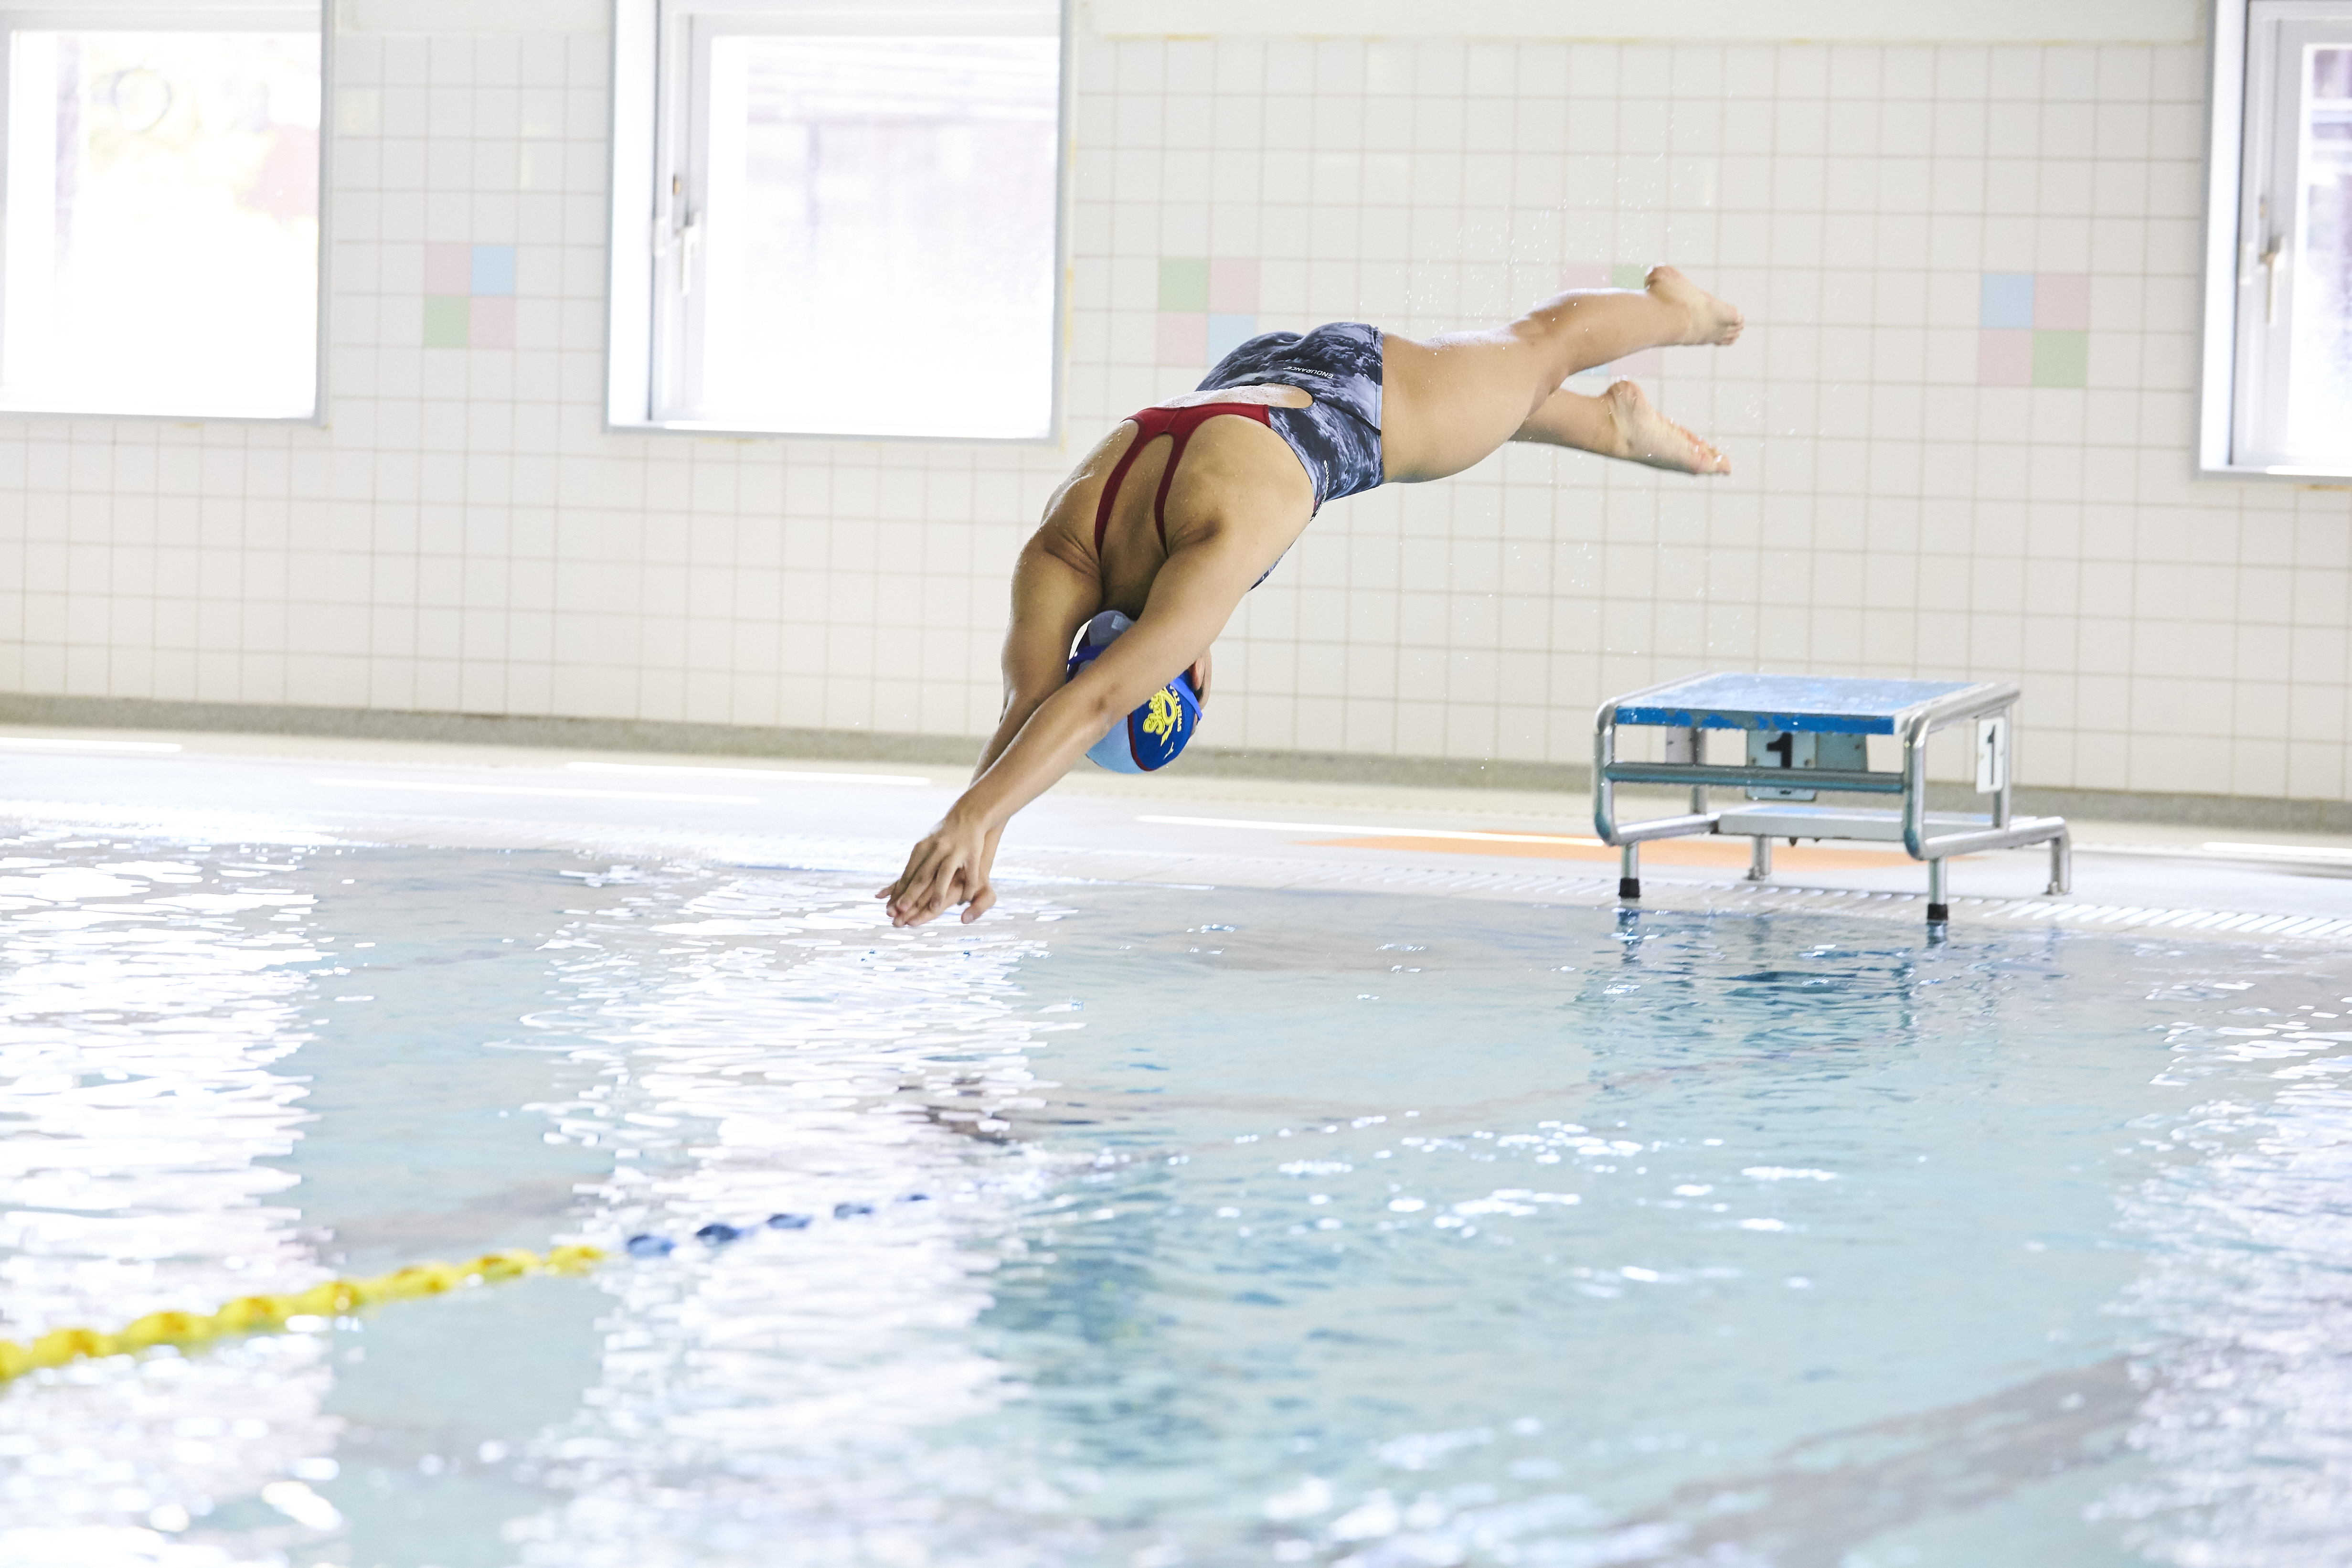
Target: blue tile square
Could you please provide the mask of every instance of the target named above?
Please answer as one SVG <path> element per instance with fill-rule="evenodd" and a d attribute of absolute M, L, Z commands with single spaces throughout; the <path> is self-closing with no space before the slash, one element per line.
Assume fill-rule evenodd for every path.
<path fill-rule="evenodd" d="M 1980 302 L 1980 328 L 1993 330 L 2026 330 L 2033 327 L 2034 274 L 1989 273 L 1982 274 Z"/>
<path fill-rule="evenodd" d="M 499 297 L 515 295 L 516 249 L 512 245 L 475 244 L 471 247 L 470 268 L 470 293 L 477 297 Z"/>
<path fill-rule="evenodd" d="M 1213 313 L 1207 316 L 1206 355 L 1208 363 L 1213 365 L 1235 348 L 1257 333 L 1255 314 Z"/>

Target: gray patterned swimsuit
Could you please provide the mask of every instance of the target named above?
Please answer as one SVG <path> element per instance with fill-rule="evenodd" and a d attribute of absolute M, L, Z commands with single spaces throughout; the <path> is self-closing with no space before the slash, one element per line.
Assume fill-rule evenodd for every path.
<path fill-rule="evenodd" d="M 1094 522 L 1094 548 L 1100 562 L 1115 502 L 1130 467 L 1146 446 L 1163 436 L 1172 438 L 1151 512 L 1163 551 L 1166 547 L 1165 509 L 1171 485 L 1192 433 L 1212 418 L 1232 414 L 1266 425 L 1292 448 L 1311 481 L 1317 511 L 1325 501 L 1373 489 L 1383 480 L 1381 431 L 1382 384 L 1381 333 L 1367 323 L 1328 323 L 1307 333 L 1270 332 L 1249 339 L 1223 358 L 1200 384 L 1200 391 L 1266 384 L 1299 387 L 1316 399 L 1305 409 L 1245 402 L 1147 407 L 1129 418 L 1139 431 L 1115 465 L 1099 494 Z"/>
<path fill-rule="evenodd" d="M 1269 426 L 1294 449 L 1313 483 L 1317 505 L 1376 488 L 1382 480 L 1381 416 L 1383 369 L 1381 330 L 1361 322 L 1333 322 L 1303 334 L 1283 331 L 1264 333 L 1245 341 L 1218 363 L 1198 386 L 1202 391 L 1255 384 L 1284 384 L 1307 391 L 1316 400 L 1308 408 L 1268 407 Z"/>

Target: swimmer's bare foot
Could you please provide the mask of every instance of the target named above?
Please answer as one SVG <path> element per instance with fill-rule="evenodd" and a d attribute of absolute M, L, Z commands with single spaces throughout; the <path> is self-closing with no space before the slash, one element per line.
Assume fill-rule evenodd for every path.
<path fill-rule="evenodd" d="M 1675 268 L 1660 265 L 1648 272 L 1645 286 L 1652 297 L 1685 311 L 1688 323 L 1685 335 L 1676 342 L 1685 345 L 1727 345 L 1738 339 L 1744 326 L 1744 314 L 1736 307 L 1703 291 Z"/>
<path fill-rule="evenodd" d="M 1622 379 L 1610 385 L 1603 396 L 1617 434 L 1617 449 L 1611 455 L 1664 469 L 1695 474 L 1728 474 L 1729 461 L 1717 450 L 1659 412 L 1634 382 Z"/>

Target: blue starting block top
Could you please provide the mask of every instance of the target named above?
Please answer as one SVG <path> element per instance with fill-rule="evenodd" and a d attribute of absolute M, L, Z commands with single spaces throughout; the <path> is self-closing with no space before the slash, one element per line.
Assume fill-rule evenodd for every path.
<path fill-rule="evenodd" d="M 1903 714 L 1979 683 L 1963 681 L 1924 681 L 1717 672 L 1645 691 L 1616 708 L 1619 724 L 1692 728 L 1893 735 Z"/>

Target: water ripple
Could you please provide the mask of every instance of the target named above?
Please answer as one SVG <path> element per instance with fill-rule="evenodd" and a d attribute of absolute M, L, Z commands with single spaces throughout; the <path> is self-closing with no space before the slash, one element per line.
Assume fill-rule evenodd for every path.
<path fill-rule="evenodd" d="M 2265 1565 L 2322 1561 L 2349 1531 L 2351 1017 L 2326 962 L 2037 931 L 1916 945 L 1821 919 L 1660 917 L 1319 895 L 1087 888 L 963 928 L 891 931 L 860 879 L 771 868 L 592 864 L 572 855 L 193 847 L 19 839 L 0 866 L 0 1279 L 12 1335 L 491 1245 L 660 1238 L 593 1277 L 472 1290 L 314 1332 L 37 1374 L 0 1394 L 0 1559 L 31 1563 L 362 1562 L 1060 1568 L 1234 1562 L 1422 1565 L 1990 1560 L 2019 1540 L 2058 1560 Z"/>

